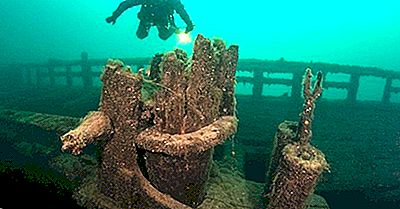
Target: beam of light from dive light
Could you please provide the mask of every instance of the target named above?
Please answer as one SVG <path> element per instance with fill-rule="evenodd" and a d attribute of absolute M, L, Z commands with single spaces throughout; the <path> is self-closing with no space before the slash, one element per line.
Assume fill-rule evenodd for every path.
<path fill-rule="evenodd" d="M 183 44 L 187 44 L 192 42 L 192 39 L 190 33 L 182 32 L 181 32 L 177 34 L 178 40 L 179 43 Z"/>

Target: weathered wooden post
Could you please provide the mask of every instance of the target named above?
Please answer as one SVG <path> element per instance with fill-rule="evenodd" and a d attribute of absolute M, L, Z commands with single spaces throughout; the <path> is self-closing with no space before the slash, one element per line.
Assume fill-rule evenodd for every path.
<path fill-rule="evenodd" d="M 268 184 L 265 189 L 265 197 L 268 204 L 267 208 L 272 209 L 301 209 L 305 208 L 307 199 L 313 192 L 319 177 L 323 171 L 328 170 L 329 167 L 322 152 L 310 144 L 312 133 L 313 114 L 315 106 L 315 102 L 320 96 L 322 92 L 322 73 L 318 71 L 317 79 L 312 91 L 311 84 L 312 74 L 311 69 L 307 69 L 303 82 L 304 90 L 303 88 L 304 101 L 303 110 L 300 116 L 300 122 L 294 122 L 286 121 L 279 125 L 278 130 L 274 139 L 274 147 L 272 155 L 272 161 L 270 165 L 268 173 L 270 177 L 266 179 Z"/>
<path fill-rule="evenodd" d="M 66 68 L 66 79 L 67 85 L 68 87 L 72 87 L 73 83 L 72 74 L 71 66 L 69 65 L 67 65 Z"/>
<path fill-rule="evenodd" d="M 391 92 L 392 86 L 392 81 L 393 81 L 392 77 L 386 77 L 386 82 L 383 95 L 382 100 L 382 102 L 386 104 L 389 103 L 390 103 Z"/>
<path fill-rule="evenodd" d="M 91 66 L 89 65 L 88 58 L 88 53 L 86 52 L 82 52 L 81 55 L 81 69 L 83 84 L 85 88 L 91 88 L 92 86 L 92 77 Z"/>
<path fill-rule="evenodd" d="M 348 88 L 347 101 L 351 103 L 355 103 L 357 99 L 357 94 L 359 86 L 360 75 L 356 73 L 352 73 L 350 79 L 350 83 Z"/>
<path fill-rule="evenodd" d="M 54 73 L 55 69 L 55 61 L 53 59 L 49 59 L 48 62 L 47 68 L 48 72 L 48 74 L 50 85 L 51 87 L 55 86 L 55 77 Z"/>
<path fill-rule="evenodd" d="M 259 69 L 253 69 L 253 87 L 252 92 L 253 94 L 253 98 L 258 99 L 260 99 L 262 97 L 263 83 L 263 72 Z"/>

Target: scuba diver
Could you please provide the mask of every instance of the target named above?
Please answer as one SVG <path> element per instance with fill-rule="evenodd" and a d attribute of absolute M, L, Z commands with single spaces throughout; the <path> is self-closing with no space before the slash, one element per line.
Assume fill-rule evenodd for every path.
<path fill-rule="evenodd" d="M 158 30 L 158 36 L 163 40 L 167 40 L 173 33 L 177 33 L 180 31 L 175 24 L 174 17 L 175 10 L 180 16 L 185 23 L 187 27 L 185 32 L 187 33 L 193 30 L 194 26 L 189 16 L 180 0 L 126 0 L 120 4 L 110 17 L 106 18 L 107 23 L 115 24 L 118 17 L 126 10 L 135 6 L 141 5 L 141 8 L 138 14 L 138 17 L 140 21 L 136 34 L 139 39 L 143 39 L 148 36 L 149 30 L 152 26 L 156 26 Z"/>

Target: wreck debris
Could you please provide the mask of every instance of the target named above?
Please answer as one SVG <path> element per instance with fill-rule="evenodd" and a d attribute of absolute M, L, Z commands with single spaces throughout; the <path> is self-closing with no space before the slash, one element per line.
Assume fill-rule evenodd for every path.
<path fill-rule="evenodd" d="M 315 100 L 319 97 L 322 92 L 322 73 L 318 72 L 317 80 L 313 91 L 311 91 L 311 77 L 312 79 L 311 69 L 306 69 L 303 83 L 304 87 L 303 92 L 305 100 L 303 111 L 300 115 L 300 123 L 286 121 L 279 125 L 278 131 L 275 136 L 274 140 L 274 149 L 272 154 L 272 158 L 268 173 L 267 182 L 268 183 L 265 191 L 267 200 L 268 208 L 275 209 L 281 208 L 294 209 L 303 209 L 306 205 L 307 198 L 312 194 L 319 178 L 323 171 L 328 170 L 329 166 L 325 159 L 324 154 L 316 148 L 310 145 L 311 136 L 311 127 Z"/>
<path fill-rule="evenodd" d="M 318 71 L 317 78 L 313 91 L 311 93 L 311 83 L 312 75 L 311 70 L 312 69 L 308 68 L 304 77 L 303 84 L 304 85 L 303 90 L 304 99 L 305 101 L 303 105 L 303 110 L 300 116 L 300 121 L 298 126 L 297 135 L 296 137 L 300 144 L 305 145 L 309 144 L 310 140 L 311 140 L 312 134 L 311 130 L 312 128 L 313 114 L 315 106 L 315 102 L 320 96 L 322 92 L 322 72 Z"/>
<path fill-rule="evenodd" d="M 165 55 L 161 64 L 162 72 L 162 88 L 155 96 L 154 120 L 155 126 L 144 131 L 137 137 L 136 142 L 139 147 L 145 150 L 147 172 L 152 183 L 157 189 L 192 207 L 197 206 L 203 201 L 205 194 L 205 186 L 208 176 L 214 146 L 222 143 L 236 132 L 237 122 L 234 114 L 235 106 L 233 89 L 235 82 L 234 74 L 238 55 L 237 47 L 232 47 L 227 50 L 223 41 L 217 41 L 213 42 L 199 35 L 195 42 L 194 53 L 188 64 L 187 55 L 180 50 L 176 50 Z M 221 101 L 225 101 L 222 106 Z"/>
<path fill-rule="evenodd" d="M 152 88 L 157 92 L 148 94 L 151 101 L 143 101 L 142 95 L 144 79 L 140 73 L 134 74 L 119 61 L 109 60 L 101 78 L 103 86 L 99 110 L 87 116 L 78 128 L 62 136 L 63 150 L 71 150 L 75 154 L 79 154 L 84 146 L 102 136 L 106 136 L 105 144 L 103 148 L 102 161 L 96 177 L 83 186 L 76 196 L 81 204 L 92 207 L 109 208 L 181 208 L 195 207 L 201 204 L 205 195 L 205 183 L 207 182 L 212 158 L 213 147 L 223 142 L 236 132 L 237 124 L 234 95 L 235 75 L 238 57 L 238 46 L 233 46 L 227 49 L 222 41 L 216 41 L 214 45 L 207 39 L 199 34 L 195 44 L 193 56 L 190 60 L 184 51 L 178 50 L 165 54 L 160 61 L 160 55 L 152 63 L 156 69 L 153 82 L 160 78 L 159 88 Z M 91 194 L 84 193 L 94 186 L 98 189 Z"/>
<path fill-rule="evenodd" d="M 103 112 L 99 111 L 95 111 L 88 114 L 83 120 L 79 126 L 75 129 L 70 131 L 62 136 L 61 139 L 63 145 L 61 150 L 71 150 L 74 155 L 80 154 L 82 150 L 86 145 L 91 143 L 98 139 L 107 135 L 111 134 L 112 130 L 111 121 Z"/>

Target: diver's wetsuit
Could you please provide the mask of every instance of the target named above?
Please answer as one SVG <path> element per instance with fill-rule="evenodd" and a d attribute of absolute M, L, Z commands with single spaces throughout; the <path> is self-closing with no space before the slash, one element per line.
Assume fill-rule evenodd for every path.
<path fill-rule="evenodd" d="M 189 16 L 180 0 L 127 0 L 122 2 L 114 12 L 112 16 L 105 20 L 109 23 L 115 23 L 116 19 L 126 10 L 130 8 L 138 5 L 142 5 L 139 14 L 138 12 L 138 17 L 140 21 L 138 29 L 136 34 L 138 38 L 143 39 L 148 36 L 148 33 L 151 26 L 156 26 L 159 32 L 159 37 L 164 40 L 168 39 L 176 30 L 174 19 L 174 12 L 176 11 L 187 25 L 186 32 L 193 30 L 193 26 L 192 22 L 189 17 Z"/>

